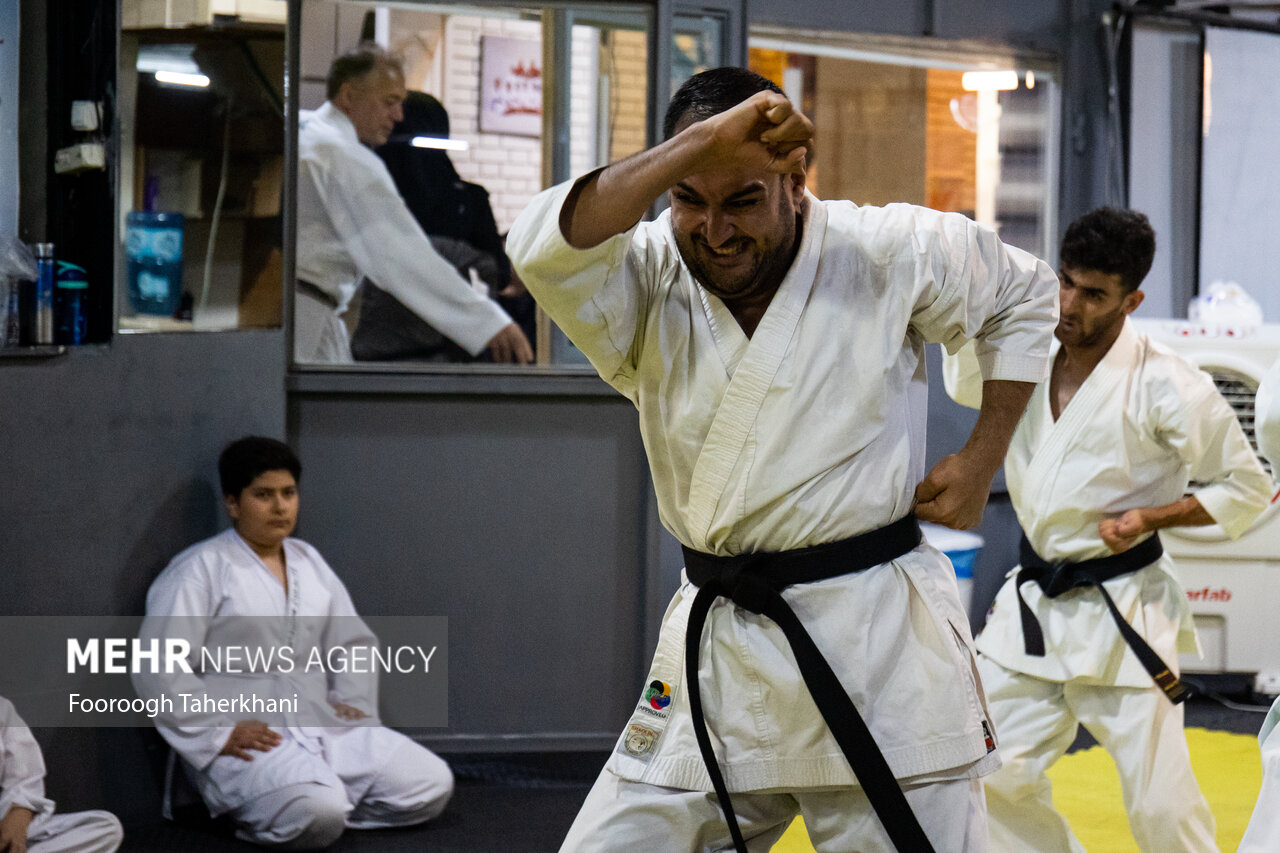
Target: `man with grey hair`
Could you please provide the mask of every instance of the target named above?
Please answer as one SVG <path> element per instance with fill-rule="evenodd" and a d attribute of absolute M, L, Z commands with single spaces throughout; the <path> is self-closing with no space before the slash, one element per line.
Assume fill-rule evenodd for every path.
<path fill-rule="evenodd" d="M 375 46 L 364 46 L 333 61 L 327 83 L 327 101 L 317 110 L 300 114 L 299 148 L 297 280 L 294 332 L 294 359 L 305 362 L 351 362 L 350 342 L 342 317 L 362 277 L 367 277 L 473 356 L 487 350 L 496 362 L 529 363 L 533 352 L 522 331 L 495 302 L 477 293 L 452 265 L 437 253 L 398 193 L 384 163 L 371 149 L 384 143 L 396 122 L 402 118 L 401 105 L 406 95 L 404 73 L 398 61 Z"/>

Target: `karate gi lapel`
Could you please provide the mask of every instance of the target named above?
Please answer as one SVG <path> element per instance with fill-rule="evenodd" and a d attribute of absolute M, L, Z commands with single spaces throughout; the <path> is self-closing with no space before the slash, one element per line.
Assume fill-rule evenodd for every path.
<path fill-rule="evenodd" d="M 1038 484 L 1034 505 L 1041 504 L 1040 497 L 1052 491 L 1057 472 L 1069 457 L 1070 448 L 1119 387 L 1124 385 L 1133 365 L 1135 347 L 1138 340 L 1127 317 L 1121 333 L 1072 398 L 1055 423 L 1052 419 L 1049 380 L 1045 382 L 1041 408 L 1033 415 L 1042 421 L 1044 436 L 1027 466 L 1024 478 L 1025 484 Z"/>
<path fill-rule="evenodd" d="M 826 221 L 825 208 L 806 191 L 807 208 L 801 246 L 794 261 L 750 340 L 736 345 L 725 322 L 732 323 L 741 336 L 742 332 L 721 301 L 698 288 L 720 353 L 731 376 L 694 467 L 690 481 L 688 530 L 694 549 L 714 552 L 712 522 L 728 481 L 739 460 L 766 395 L 788 349 L 809 296 L 814 286 Z"/>

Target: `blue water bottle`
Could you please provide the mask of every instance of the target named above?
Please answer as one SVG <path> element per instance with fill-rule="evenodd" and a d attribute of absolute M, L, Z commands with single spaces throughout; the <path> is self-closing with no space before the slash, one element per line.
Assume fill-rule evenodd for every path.
<path fill-rule="evenodd" d="M 55 297 L 56 343 L 67 345 L 78 345 L 84 343 L 87 337 L 88 323 L 88 287 L 87 274 L 84 268 L 61 260 L 58 264 L 58 275 Z"/>
<path fill-rule="evenodd" d="M 55 278 L 54 243 L 36 243 L 34 247 L 38 272 L 34 287 L 32 335 L 31 342 L 36 345 L 50 345 L 54 343 L 54 322 L 53 309 Z"/>
<path fill-rule="evenodd" d="M 138 313 L 170 317 L 177 311 L 182 295 L 183 235 L 185 222 L 183 213 L 132 211 L 126 217 L 126 243 L 128 295 L 131 304 Z"/>

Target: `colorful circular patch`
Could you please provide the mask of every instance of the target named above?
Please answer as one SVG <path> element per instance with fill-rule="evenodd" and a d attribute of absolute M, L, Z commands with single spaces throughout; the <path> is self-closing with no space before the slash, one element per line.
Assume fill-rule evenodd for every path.
<path fill-rule="evenodd" d="M 645 692 L 643 698 L 648 701 L 651 707 L 659 710 L 668 706 L 671 700 L 669 685 L 659 680 L 654 680 L 648 687 Z"/>

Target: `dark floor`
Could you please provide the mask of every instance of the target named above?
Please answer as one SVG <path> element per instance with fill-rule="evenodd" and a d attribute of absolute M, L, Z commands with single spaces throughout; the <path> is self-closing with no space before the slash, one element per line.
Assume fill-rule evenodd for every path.
<path fill-rule="evenodd" d="M 328 850 L 332 853 L 408 853 L 415 850 L 436 853 L 537 853 L 557 851 L 594 779 L 607 758 L 607 752 L 512 755 L 445 755 L 456 777 L 455 795 L 443 816 L 425 826 L 403 830 L 350 831 Z M 126 826 L 124 853 L 213 853 L 261 853 L 262 849 L 236 840 L 222 823 L 180 825 L 159 821 L 144 826 Z"/>
<path fill-rule="evenodd" d="M 458 779 L 455 795 L 444 815 L 427 826 L 405 830 L 351 831 L 329 850 L 333 853 L 408 853 L 414 851 L 444 853 L 553 853 L 557 850 L 591 784 L 608 755 L 602 752 L 513 755 L 446 755 Z M 1257 734 L 1270 700 L 1252 695 L 1241 685 L 1219 682 L 1195 685 L 1201 694 L 1186 703 L 1186 725 L 1251 735 Z M 221 826 L 188 827 L 161 822 L 128 828 L 123 849 L 127 853 L 202 853 L 206 851 L 261 851 L 256 847 L 236 841 Z M 1093 740 L 1082 729 L 1072 751 L 1093 745 Z"/>

